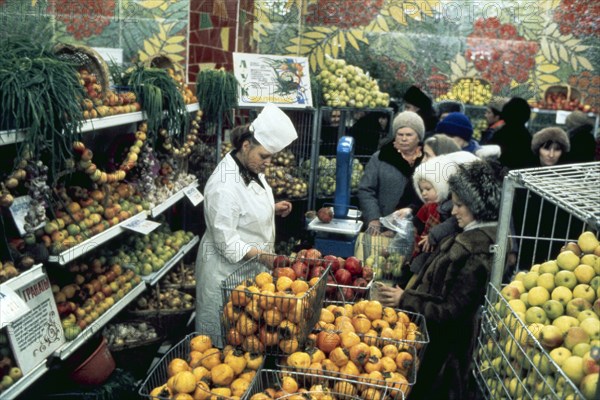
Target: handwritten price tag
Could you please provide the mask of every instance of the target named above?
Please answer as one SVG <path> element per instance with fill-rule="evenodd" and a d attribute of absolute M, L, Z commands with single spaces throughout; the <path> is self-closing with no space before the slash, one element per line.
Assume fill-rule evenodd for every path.
<path fill-rule="evenodd" d="M 19 297 L 10 287 L 3 287 L 0 290 L 0 328 L 4 327 L 23 315 L 31 309 L 27 305 L 24 300 Z"/>
<path fill-rule="evenodd" d="M 137 219 L 133 219 L 135 220 L 129 221 L 123 225 L 124 228 L 146 235 L 147 235 L 161 225 L 161 223 L 149 220 Z"/>
<path fill-rule="evenodd" d="M 199 190 L 194 186 L 183 189 L 185 190 L 184 191 L 184 192 L 187 197 L 193 205 L 193 206 L 197 206 L 199 204 L 203 201 L 203 196 Z"/>

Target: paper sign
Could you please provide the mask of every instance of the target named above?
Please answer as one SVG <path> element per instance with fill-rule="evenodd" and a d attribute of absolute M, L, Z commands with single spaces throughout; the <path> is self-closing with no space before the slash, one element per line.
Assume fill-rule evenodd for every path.
<path fill-rule="evenodd" d="M 122 225 L 124 229 L 125 228 L 142 234 L 147 235 L 160 226 L 162 224 L 157 222 L 149 220 L 143 219 L 133 219 Z"/>
<path fill-rule="evenodd" d="M 30 207 L 31 197 L 28 195 L 15 198 L 12 204 L 9 209 L 13 217 L 16 226 L 21 236 L 25 236 L 26 232 L 24 228 L 25 222 L 25 218 L 27 214 Z M 43 222 L 33 229 L 36 230 L 44 226 L 46 222 Z"/>
<path fill-rule="evenodd" d="M 0 329 L 4 327 L 29 311 L 29 307 L 27 305 L 10 287 L 5 286 L 0 289 Z"/>
<path fill-rule="evenodd" d="M 197 206 L 199 204 L 203 201 L 203 196 L 201 193 L 195 186 L 190 186 L 192 187 L 185 188 L 184 191 L 185 194 L 192 204 L 193 206 Z"/>
<path fill-rule="evenodd" d="M 238 105 L 243 106 L 263 106 L 270 102 L 279 105 L 294 108 L 301 108 L 312 107 L 312 99 L 309 72 L 310 66 L 307 57 L 294 57 L 245 53 L 234 53 L 233 57 L 235 78 L 239 81 Z"/>
<path fill-rule="evenodd" d="M 99 53 L 102 58 L 108 62 L 113 62 L 118 65 L 123 65 L 123 49 L 119 48 L 112 48 L 94 47 L 93 49 Z"/>
<path fill-rule="evenodd" d="M 555 123 L 558 124 L 565 124 L 566 122 L 566 118 L 572 113 L 569 111 L 558 110 L 556 114 L 556 118 Z"/>

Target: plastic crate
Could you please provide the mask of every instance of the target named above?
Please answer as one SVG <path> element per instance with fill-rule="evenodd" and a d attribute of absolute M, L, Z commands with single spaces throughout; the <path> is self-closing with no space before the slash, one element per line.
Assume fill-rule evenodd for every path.
<path fill-rule="evenodd" d="M 404 399 L 404 395 L 401 390 L 392 388 L 382 387 L 365 382 L 360 383 L 349 381 L 339 377 L 325 376 L 319 373 L 310 373 L 290 371 L 265 370 L 258 373 L 248 394 L 248 399 L 252 399 L 253 396 L 272 389 L 276 393 L 277 390 L 282 387 L 284 377 L 290 377 L 294 379 L 298 385 L 299 390 L 304 389 L 303 398 L 321 398 L 324 393 L 328 394 L 338 400 L 378 400 L 389 399 L 400 400 Z M 281 399 L 286 399 L 291 397 L 295 394 L 288 394 L 276 398 Z M 296 395 L 301 394 L 296 391 Z M 316 385 L 322 385 L 317 388 Z"/>
<path fill-rule="evenodd" d="M 544 399 L 586 399 L 579 389 L 568 377 L 542 346 L 536 337 L 539 332 L 532 332 L 511 308 L 506 300 L 491 283 L 484 307 L 480 332 L 477 339 L 478 350 L 474 355 L 474 377 L 485 399 L 495 399 L 537 398 Z"/>
<path fill-rule="evenodd" d="M 265 271 L 265 267 L 254 259 L 246 262 L 240 268 L 225 279 L 222 283 L 223 309 L 227 311 L 228 305 L 231 301 L 230 308 L 235 306 L 240 313 L 237 317 L 228 317 L 226 312 L 223 319 L 223 325 L 225 332 L 242 327 L 249 332 L 241 340 L 246 340 L 251 336 L 257 336 L 262 328 L 277 335 L 277 344 L 266 345 L 263 343 L 264 348 L 258 349 L 267 354 L 277 355 L 293 353 L 298 347 L 302 347 L 320 316 L 320 312 L 324 299 L 329 268 L 328 266 L 316 283 L 300 297 L 290 296 L 273 296 L 236 289 L 241 285 L 252 285 L 256 276 L 260 273 Z M 280 323 L 275 323 L 265 313 L 272 310 L 280 311 Z M 248 305 L 252 305 L 254 301 L 257 305 L 253 310 L 248 311 Z M 291 329 L 281 329 L 286 322 Z M 244 306 L 243 311 L 237 306 Z M 242 317 L 249 323 L 244 323 Z M 253 324 L 249 328 L 248 324 Z M 236 345 L 240 343 L 230 343 Z"/>

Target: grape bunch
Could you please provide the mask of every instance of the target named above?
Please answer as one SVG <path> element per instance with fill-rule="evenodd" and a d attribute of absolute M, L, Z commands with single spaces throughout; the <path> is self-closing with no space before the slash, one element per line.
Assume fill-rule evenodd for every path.
<path fill-rule="evenodd" d="M 529 72 L 535 65 L 535 55 L 538 50 L 538 44 L 532 41 L 528 41 L 523 37 L 518 35 L 516 27 L 510 23 L 502 24 L 496 17 L 484 19 L 480 18 L 475 22 L 473 31 L 467 38 L 467 49 L 464 56 L 473 62 L 476 70 L 480 72 L 482 78 L 492 82 L 494 93 L 498 93 L 503 89 L 510 86 L 512 80 L 522 83 L 527 81 L 529 77 Z"/>

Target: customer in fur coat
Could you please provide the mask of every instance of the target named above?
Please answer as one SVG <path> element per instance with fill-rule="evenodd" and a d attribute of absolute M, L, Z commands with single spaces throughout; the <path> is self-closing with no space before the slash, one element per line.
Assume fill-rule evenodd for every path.
<path fill-rule="evenodd" d="M 430 341 L 420 366 L 416 382 L 408 399 L 467 399 L 469 395 L 468 385 L 469 369 L 476 332 L 478 310 L 483 301 L 490 274 L 493 257 L 489 246 L 495 243 L 503 172 L 499 166 L 482 160 L 458 166 L 458 172 L 448 179 L 453 204 L 452 213 L 462 231 L 443 240 L 424 265 L 412 286 L 403 291 L 393 287 L 389 294 L 397 297 L 398 308 L 422 314 L 426 320 Z"/>

